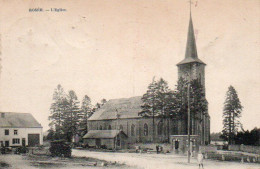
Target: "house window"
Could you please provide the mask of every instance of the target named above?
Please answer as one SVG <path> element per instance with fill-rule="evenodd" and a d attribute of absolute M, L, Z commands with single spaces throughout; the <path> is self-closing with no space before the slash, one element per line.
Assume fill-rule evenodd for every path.
<path fill-rule="evenodd" d="M 99 130 L 102 130 L 102 125 L 100 125 Z"/>
<path fill-rule="evenodd" d="M 5 131 L 5 135 L 9 135 L 9 129 L 6 129 Z"/>
<path fill-rule="evenodd" d="M 133 123 L 131 126 L 131 136 L 135 136 L 135 125 Z"/>
<path fill-rule="evenodd" d="M 158 123 L 157 133 L 158 135 L 162 135 L 163 127 L 163 123 L 161 122 Z"/>
<path fill-rule="evenodd" d="M 12 141 L 13 144 L 20 144 L 20 139 L 16 138 L 15 137 Z"/>
<path fill-rule="evenodd" d="M 14 135 L 18 135 L 18 130 L 14 130 Z"/>
<path fill-rule="evenodd" d="M 112 128 L 110 124 L 108 127 L 108 130 L 111 130 Z"/>
<path fill-rule="evenodd" d="M 147 136 L 148 134 L 148 126 L 145 122 L 144 127 L 144 136 Z"/>

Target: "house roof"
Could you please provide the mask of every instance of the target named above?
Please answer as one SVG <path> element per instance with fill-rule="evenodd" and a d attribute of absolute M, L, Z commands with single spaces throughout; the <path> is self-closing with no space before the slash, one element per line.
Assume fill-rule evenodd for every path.
<path fill-rule="evenodd" d="M 85 139 L 89 139 L 104 138 L 114 138 L 119 134 L 121 133 L 125 135 L 126 136 L 127 136 L 123 131 L 119 130 L 89 130 L 87 134 L 82 137 Z"/>
<path fill-rule="evenodd" d="M 22 113 L 4 112 L 0 112 L 0 128 L 42 128 L 41 124 L 37 122 L 37 120 L 29 113 Z"/>
<path fill-rule="evenodd" d="M 142 103 L 141 96 L 137 96 L 135 97 L 118 99 L 114 99 L 110 100 L 93 114 L 88 120 L 100 120 L 117 119 L 117 114 L 118 114 L 120 119 L 125 118 L 140 118 L 140 116 L 138 116 L 138 113 L 142 111 L 141 107 Z"/>
<path fill-rule="evenodd" d="M 176 65 L 180 65 L 194 62 L 200 63 L 205 65 L 205 63 L 199 59 L 197 53 L 196 42 L 194 32 L 192 20 L 192 17 L 190 16 L 189 26 L 188 31 L 188 35 L 187 39 L 186 48 L 185 56 L 184 60 L 183 60 Z"/>

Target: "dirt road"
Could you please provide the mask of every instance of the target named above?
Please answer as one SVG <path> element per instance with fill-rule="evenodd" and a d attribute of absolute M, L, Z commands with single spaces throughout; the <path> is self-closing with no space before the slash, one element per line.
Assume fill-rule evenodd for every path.
<path fill-rule="evenodd" d="M 196 169 L 200 167 L 198 167 L 196 159 L 192 158 L 190 164 L 187 163 L 187 157 L 173 154 L 147 154 L 125 153 L 102 152 L 86 151 L 88 150 L 86 150 L 73 150 L 73 152 L 72 152 L 74 156 L 84 156 L 101 159 L 101 160 L 112 161 L 116 161 L 120 163 L 124 163 L 131 166 L 138 168 L 153 169 L 174 169 L 172 168 L 179 169 Z M 204 160 L 204 168 L 207 169 L 260 169 L 260 165 L 259 164 L 247 163 L 242 164 L 238 162 L 225 162 L 209 160 Z"/>

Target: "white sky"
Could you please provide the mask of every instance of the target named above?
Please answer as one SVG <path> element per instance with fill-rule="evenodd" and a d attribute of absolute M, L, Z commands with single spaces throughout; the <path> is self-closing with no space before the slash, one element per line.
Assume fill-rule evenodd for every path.
<path fill-rule="evenodd" d="M 174 88 L 177 78 L 177 69 L 176 64 L 184 58 L 189 16 L 189 8 L 188 1 L 178 0 L 87 0 L 62 1 L 58 0 L 36 0 L 12 1 L 0 0 L 0 29 L 1 39 L 0 49 L 2 53 L 0 62 L 2 67 L 0 78 L 0 111 L 21 112 L 30 112 L 47 130 L 49 111 L 53 92 L 57 85 L 61 84 L 66 91 L 74 89 L 81 101 L 85 93 L 95 102 L 104 98 L 109 99 L 130 97 L 144 94 L 154 75 L 163 78 L 168 81 L 170 88 Z M 222 130 L 222 112 L 225 95 L 229 85 L 233 85 L 237 91 L 241 102 L 244 107 L 241 120 L 246 130 L 259 125 L 260 115 L 260 80 L 259 76 L 260 68 L 260 0 L 254 0 L 247 1 L 241 0 L 194 0 L 197 5 L 192 7 L 194 29 L 196 33 L 198 54 L 199 58 L 206 63 L 206 93 L 209 104 L 209 113 L 211 117 L 211 132 L 217 132 Z M 57 13 L 53 12 L 29 13 L 28 8 L 39 7 L 46 9 L 53 8 L 64 8 L 68 11 Z"/>

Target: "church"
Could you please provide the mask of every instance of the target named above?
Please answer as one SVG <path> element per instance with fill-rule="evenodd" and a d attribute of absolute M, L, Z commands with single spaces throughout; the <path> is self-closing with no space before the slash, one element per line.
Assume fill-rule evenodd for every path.
<path fill-rule="evenodd" d="M 165 121 L 159 117 L 155 117 L 154 125 L 154 131 L 153 128 L 153 121 L 152 117 L 142 117 L 138 115 L 142 110 L 141 106 L 142 104 L 141 96 L 135 97 L 110 100 L 93 114 L 88 120 L 88 128 L 89 132 L 83 137 L 84 141 L 90 146 L 100 147 L 104 145 L 108 148 L 126 148 L 130 145 L 137 143 L 162 143 L 167 142 L 168 138 L 175 150 L 182 149 L 184 150 L 187 146 L 187 120 L 171 119 L 169 123 L 169 130 L 170 136 L 167 136 L 166 131 L 166 125 L 164 125 Z M 191 14 L 189 23 L 185 57 L 182 61 L 177 64 L 178 72 L 178 77 L 190 80 L 198 79 L 201 83 L 205 93 L 205 68 L 206 64 L 198 58 L 193 25 Z M 207 111 L 201 118 L 201 122 L 191 118 L 191 142 L 193 146 L 198 145 L 205 145 L 210 143 L 210 117 Z"/>

